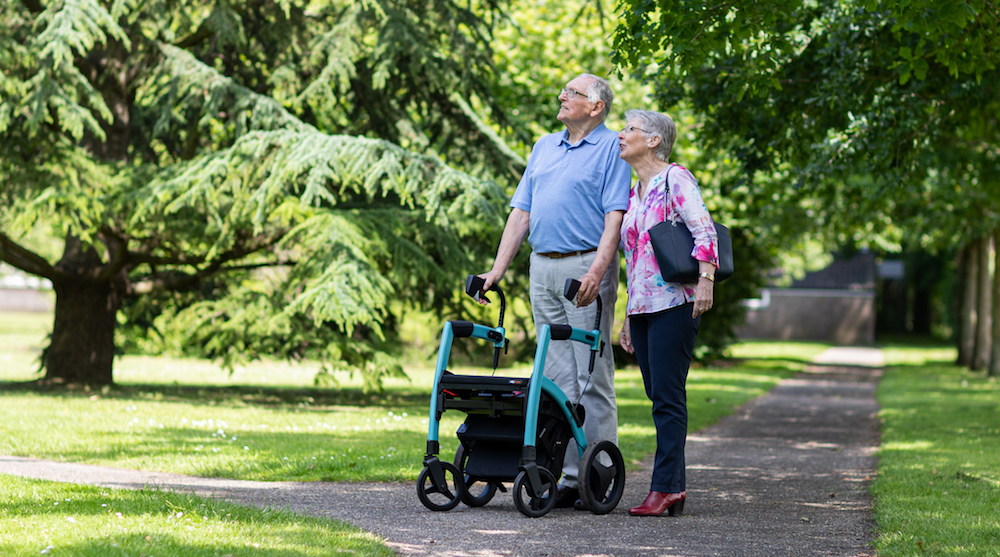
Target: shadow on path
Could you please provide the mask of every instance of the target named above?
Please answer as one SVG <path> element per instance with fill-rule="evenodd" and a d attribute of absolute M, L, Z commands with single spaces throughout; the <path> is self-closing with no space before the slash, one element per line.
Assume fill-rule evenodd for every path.
<path fill-rule="evenodd" d="M 285 508 L 291 511 L 343 520 L 384 537 L 403 556 L 481 557 L 490 556 L 803 556 L 807 555 L 870 556 L 874 525 L 868 488 L 875 469 L 874 453 L 879 441 L 875 391 L 883 363 L 878 349 L 834 348 L 823 353 L 810 368 L 716 424 L 690 435 L 687 444 L 688 500 L 682 517 L 630 517 L 626 509 L 641 502 L 649 488 L 649 466 L 628 475 L 623 503 L 607 516 L 559 508 L 539 519 L 526 518 L 516 510 L 509 494 L 499 493 L 486 507 L 459 507 L 443 514 L 429 511 L 418 502 L 414 483 L 258 482 L 203 478 L 0 456 L 0 473 L 43 479 L 129 489 L 151 488 L 180 491 L 255 506 Z"/>

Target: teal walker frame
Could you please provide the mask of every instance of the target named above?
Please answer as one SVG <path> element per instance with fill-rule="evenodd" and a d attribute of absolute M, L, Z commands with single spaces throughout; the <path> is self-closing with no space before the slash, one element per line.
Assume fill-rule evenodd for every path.
<path fill-rule="evenodd" d="M 590 369 L 592 374 L 596 358 L 605 348 L 599 325 L 603 308 L 601 298 L 597 298 L 597 316 L 593 330 L 588 330 L 561 324 L 542 324 L 537 330 L 537 344 L 531 377 L 499 377 L 495 375 L 501 351 L 506 351 L 509 342 L 503 324 L 506 301 L 501 289 L 495 285 L 489 289 L 500 297 L 500 314 L 496 327 L 463 321 L 446 321 L 442 331 L 429 410 L 427 448 L 417 486 L 418 497 L 427 508 L 436 511 L 452 510 L 462 501 L 473 508 L 487 504 L 498 490 L 507 492 L 506 484 L 511 483 L 515 507 L 526 516 L 539 517 L 548 513 L 555 505 L 564 456 L 571 438 L 575 440 L 581 459 L 579 478 L 581 503 L 594 514 L 606 514 L 616 507 L 623 493 L 625 474 L 623 458 L 617 446 L 606 439 L 589 444 L 583 429 L 585 414 L 582 406 L 569 400 L 558 386 L 542 373 L 551 341 L 571 341 L 586 344 L 591 350 Z M 448 368 L 452 348 L 457 338 L 480 339 L 493 345 L 493 375 L 487 376 L 453 374 Z M 465 412 L 468 416 L 457 432 L 461 443 L 452 462 L 439 459 L 440 416 L 452 409 Z M 477 299 L 485 299 L 483 279 L 471 274 L 466 281 L 466 293 Z M 580 282 L 568 278 L 564 294 L 570 300 L 575 298 Z"/>

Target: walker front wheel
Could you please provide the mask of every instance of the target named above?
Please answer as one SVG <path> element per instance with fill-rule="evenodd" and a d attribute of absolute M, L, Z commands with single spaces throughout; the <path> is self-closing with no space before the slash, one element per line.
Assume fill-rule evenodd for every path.
<path fill-rule="evenodd" d="M 455 465 L 463 475 L 465 486 L 465 493 L 462 500 L 467 505 L 471 507 L 481 507 L 487 504 L 494 496 L 498 487 L 496 483 L 481 479 L 470 475 L 466 473 L 465 468 L 467 464 L 468 458 L 466 454 L 464 445 L 460 444 L 457 449 L 454 461 Z"/>
<path fill-rule="evenodd" d="M 425 466 L 417 479 L 417 495 L 424 506 L 433 511 L 447 511 L 453 509 L 463 499 L 465 492 L 465 486 L 460 472 L 452 463 L 439 461 L 435 464 Z M 431 469 L 432 465 L 440 466 L 442 475 L 441 481 L 435 481 L 434 474 Z"/>
<path fill-rule="evenodd" d="M 585 507 L 595 514 L 607 514 L 615 508 L 623 495 L 625 479 L 625 468 L 623 458 L 618 447 L 610 441 L 604 440 L 588 446 L 581 460 L 579 481 L 580 487 L 580 498 Z"/>
<path fill-rule="evenodd" d="M 541 481 L 540 490 L 533 490 L 525 470 L 520 471 L 516 477 L 513 488 L 514 506 L 523 514 L 530 517 L 539 517 L 545 515 L 554 508 L 557 497 L 557 486 L 556 479 L 550 471 L 543 467 L 537 468 Z"/>

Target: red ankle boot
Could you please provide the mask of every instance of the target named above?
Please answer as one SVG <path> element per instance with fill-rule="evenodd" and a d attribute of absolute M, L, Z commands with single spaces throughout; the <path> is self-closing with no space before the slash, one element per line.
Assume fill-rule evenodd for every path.
<path fill-rule="evenodd" d="M 687 492 L 673 493 L 664 493 L 651 491 L 643 503 L 640 506 L 629 509 L 629 514 L 637 516 L 662 516 L 665 510 L 669 516 L 673 516 L 682 514 Z"/>

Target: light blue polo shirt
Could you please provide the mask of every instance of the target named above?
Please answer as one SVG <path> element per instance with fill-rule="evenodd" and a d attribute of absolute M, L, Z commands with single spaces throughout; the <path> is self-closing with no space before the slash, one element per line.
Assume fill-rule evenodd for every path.
<path fill-rule="evenodd" d="M 534 145 L 526 168 L 509 206 L 530 212 L 530 225 L 528 241 L 533 251 L 566 253 L 597 248 L 604 229 L 604 218 L 607 213 L 617 210 L 627 211 L 632 174 L 631 167 L 621 158 L 617 134 L 601 123 L 584 138 L 575 144 L 568 143 L 568 130 L 543 136 Z"/>

